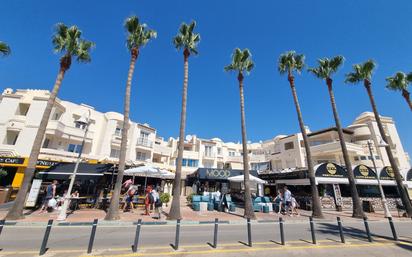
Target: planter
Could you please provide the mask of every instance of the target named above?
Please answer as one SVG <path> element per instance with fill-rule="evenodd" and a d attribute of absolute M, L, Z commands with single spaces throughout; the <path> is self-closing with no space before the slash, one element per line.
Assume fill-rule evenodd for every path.
<path fill-rule="evenodd" d="M 0 204 L 8 202 L 10 198 L 12 192 L 12 188 L 0 188 Z"/>

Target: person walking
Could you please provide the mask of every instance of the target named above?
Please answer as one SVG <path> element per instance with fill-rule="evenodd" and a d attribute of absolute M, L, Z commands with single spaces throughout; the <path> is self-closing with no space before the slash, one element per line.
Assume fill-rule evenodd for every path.
<path fill-rule="evenodd" d="M 151 193 L 152 189 L 151 186 L 149 186 L 146 188 L 145 203 L 145 211 L 144 215 L 149 215 L 150 217 L 150 206 L 153 201 L 153 197 Z"/>
<path fill-rule="evenodd" d="M 290 211 L 292 211 L 292 195 L 290 189 L 289 191 L 286 185 L 284 188 L 284 194 L 285 210 L 286 214 L 291 215 L 289 212 Z"/>
<path fill-rule="evenodd" d="M 279 188 L 278 193 L 275 197 L 273 201 L 274 201 L 275 207 L 277 204 L 278 208 L 278 212 L 277 212 L 279 215 L 282 211 L 282 207 L 284 207 L 283 205 L 284 199 L 282 191 Z M 275 211 L 276 212 L 276 208 Z"/>
<path fill-rule="evenodd" d="M 156 214 L 157 218 L 157 219 L 161 219 L 160 207 L 162 206 L 160 199 L 159 193 L 158 193 L 156 189 L 154 189 L 151 191 L 152 197 L 153 195 L 154 207 L 154 213 Z"/>
<path fill-rule="evenodd" d="M 43 202 L 40 212 L 41 213 L 47 211 L 49 201 L 55 197 L 56 193 L 56 187 L 58 183 L 57 180 L 53 180 L 52 184 L 48 185 L 46 189 L 46 195 Z"/>

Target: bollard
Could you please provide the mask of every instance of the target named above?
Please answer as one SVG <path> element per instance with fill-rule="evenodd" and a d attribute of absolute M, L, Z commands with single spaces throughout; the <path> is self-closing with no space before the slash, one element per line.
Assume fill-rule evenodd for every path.
<path fill-rule="evenodd" d="M 177 250 L 178 250 L 179 246 L 180 232 L 180 224 L 181 220 L 179 219 L 178 218 L 176 225 L 176 231 L 175 240 L 174 249 Z"/>
<path fill-rule="evenodd" d="M 251 227 L 250 218 L 247 218 L 247 225 L 248 241 L 248 246 L 251 247 L 252 247 L 252 242 Z"/>
<path fill-rule="evenodd" d="M 217 244 L 218 230 L 218 218 L 215 218 L 214 233 L 213 248 L 217 248 Z"/>
<path fill-rule="evenodd" d="M 135 252 L 137 252 L 138 243 L 139 239 L 141 226 L 142 220 L 140 219 L 138 219 L 138 223 L 137 224 L 135 236 L 134 243 L 132 247 L 132 251 Z"/>
<path fill-rule="evenodd" d="M 393 237 L 394 240 L 397 241 L 398 241 L 398 237 L 396 231 L 392 218 L 393 217 L 388 217 L 389 222 Z"/>
<path fill-rule="evenodd" d="M 315 228 L 314 227 L 313 217 L 309 217 L 310 225 L 312 239 L 312 243 L 315 244 L 316 244 Z"/>
<path fill-rule="evenodd" d="M 47 225 L 43 239 L 40 250 L 39 255 L 44 255 L 46 253 L 47 249 L 47 244 L 51 229 L 52 228 L 53 220 L 49 220 Z"/>
<path fill-rule="evenodd" d="M 281 245 L 285 245 L 284 229 L 284 224 L 283 224 L 284 222 L 282 217 L 279 217 L 279 221 L 280 233 L 281 241 Z"/>
<path fill-rule="evenodd" d="M 5 220 L 3 219 L 4 220 L 0 220 L 0 235 L 1 235 L 3 228 L 5 224 Z"/>
<path fill-rule="evenodd" d="M 92 226 L 92 227 L 89 243 L 87 252 L 89 255 L 92 251 L 95 236 L 97 227 L 98 219 L 94 219 Z"/>
<path fill-rule="evenodd" d="M 344 237 L 342 225 L 341 218 L 339 217 L 337 217 L 337 221 L 340 235 L 341 241 L 341 243 L 345 243 L 345 239 Z"/>
<path fill-rule="evenodd" d="M 365 228 L 369 243 L 370 242 L 372 242 L 372 238 L 370 232 L 368 221 L 366 216 L 364 217 L 363 217 Z"/>

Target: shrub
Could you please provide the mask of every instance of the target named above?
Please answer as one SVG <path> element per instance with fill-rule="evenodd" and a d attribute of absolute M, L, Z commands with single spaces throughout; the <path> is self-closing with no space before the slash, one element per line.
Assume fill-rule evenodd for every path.
<path fill-rule="evenodd" d="M 162 193 L 160 196 L 160 200 L 163 204 L 167 204 L 170 200 L 171 196 L 169 193 Z"/>
<path fill-rule="evenodd" d="M 0 177 L 4 177 L 7 176 L 8 172 L 5 170 L 1 168 L 0 169 Z"/>
<path fill-rule="evenodd" d="M 194 193 L 189 194 L 191 195 L 186 196 L 186 199 L 188 203 L 192 203 L 193 195 L 197 195 Z"/>

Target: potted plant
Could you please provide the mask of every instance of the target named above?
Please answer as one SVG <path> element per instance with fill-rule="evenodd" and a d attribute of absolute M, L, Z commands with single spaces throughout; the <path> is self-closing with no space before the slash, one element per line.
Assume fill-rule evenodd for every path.
<path fill-rule="evenodd" d="M 5 170 L 1 168 L 0 169 L 0 178 L 4 177 L 8 175 L 8 172 Z"/>
<path fill-rule="evenodd" d="M 162 193 L 160 196 L 160 200 L 162 204 L 166 204 L 166 207 L 169 206 L 167 205 L 170 200 L 171 196 L 169 193 Z"/>

